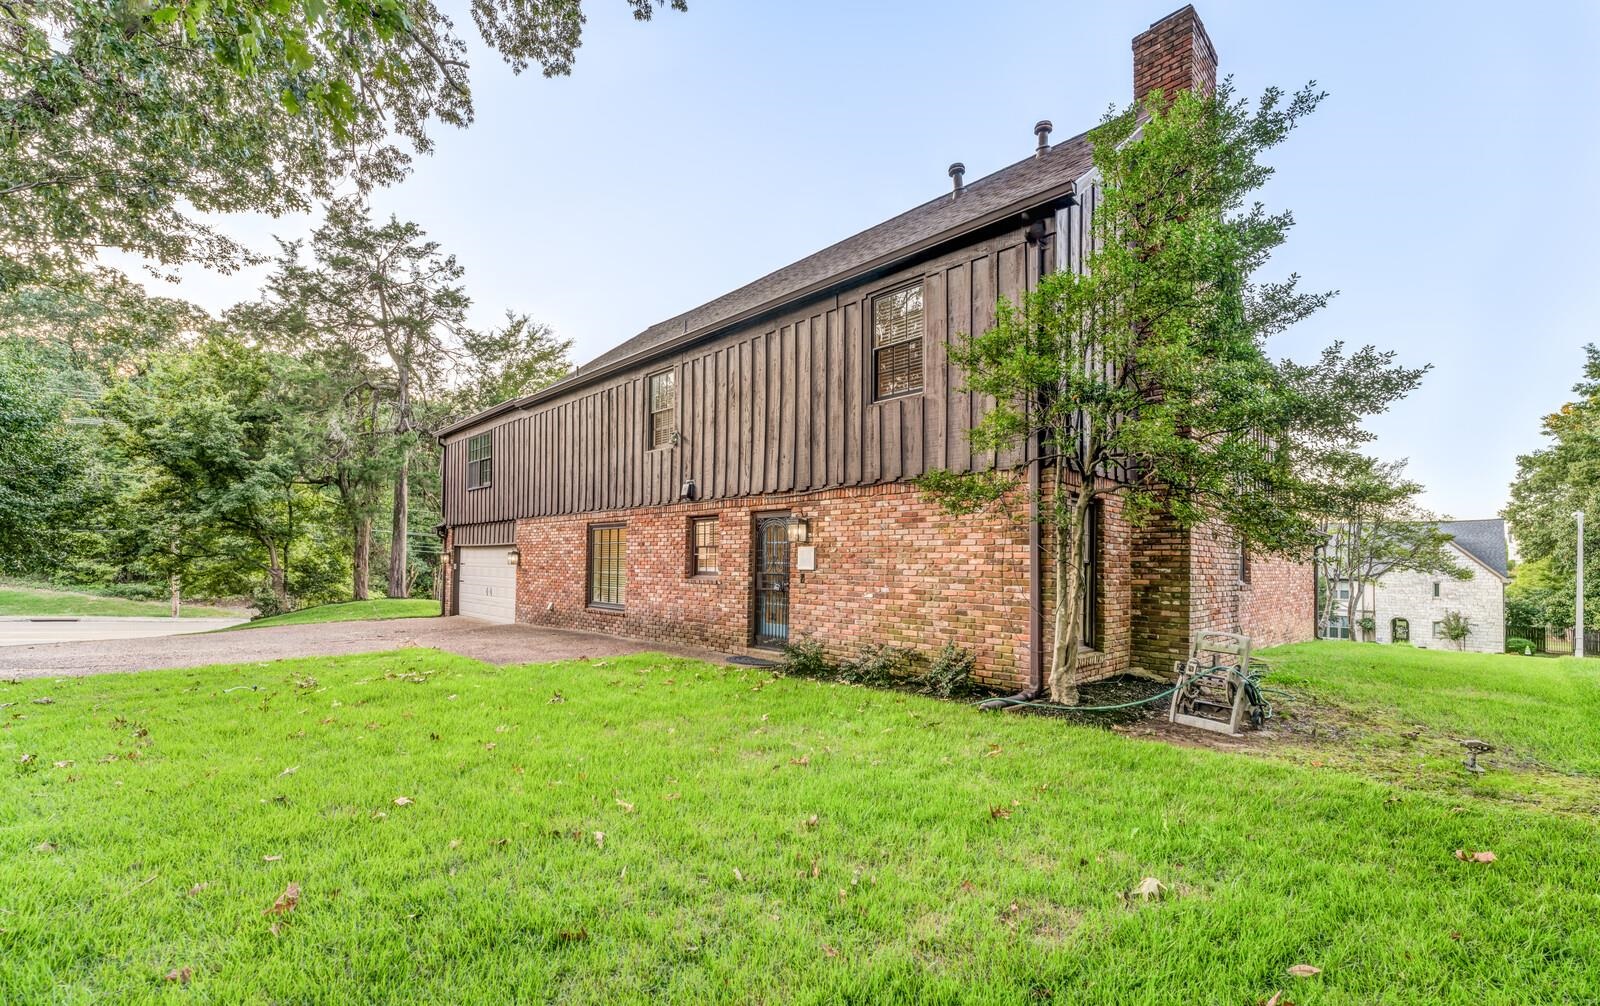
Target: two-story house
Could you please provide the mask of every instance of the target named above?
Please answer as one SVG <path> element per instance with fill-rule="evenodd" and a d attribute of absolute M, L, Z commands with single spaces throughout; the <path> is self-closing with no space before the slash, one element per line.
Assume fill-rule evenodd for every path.
<path fill-rule="evenodd" d="M 1028 521 L 950 517 L 908 482 L 930 469 L 1011 469 L 1038 481 L 1044 461 L 1027 453 L 974 451 L 966 433 L 992 404 L 964 390 L 946 342 L 990 326 L 999 297 L 1015 300 L 1049 270 L 1082 268 L 1097 183 L 1084 134 L 1053 144 L 1044 121 L 1026 158 L 974 182 L 953 164 L 949 192 L 639 334 L 549 387 L 462 420 L 443 431 L 446 611 L 496 620 L 587 629 L 738 651 L 775 647 L 804 635 L 842 653 L 875 641 L 931 652 L 949 641 L 975 652 L 981 679 L 997 687 L 1036 687 L 1050 646 L 1051 588 L 1044 541 Z M 1161 524 L 1131 527 L 1113 496 L 1094 512 L 1083 670 L 1085 680 L 1138 667 L 1166 671 L 1199 627 L 1250 632 L 1260 646 L 1308 638 L 1315 632 L 1311 566 L 1246 555 L 1226 533 Z M 1216 53 L 1193 7 L 1184 7 L 1133 39 L 1133 96 L 1215 85 Z"/>

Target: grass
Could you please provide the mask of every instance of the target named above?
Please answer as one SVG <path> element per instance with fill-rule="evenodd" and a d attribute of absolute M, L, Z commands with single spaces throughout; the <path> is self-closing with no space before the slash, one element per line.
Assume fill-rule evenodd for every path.
<path fill-rule="evenodd" d="M 977 713 L 965 705 L 654 656 L 502 669 L 428 651 L 0 685 L 0 985 L 0 1002 L 269 1002 L 1258 1003 L 1278 992 L 1298 1004 L 1579 1002 L 1600 986 L 1600 893 L 1595 886 L 1593 821 L 1523 806 L 1399 788 L 1344 770 L 1165 744 L 1043 718 Z M 1158 902 L 1125 898 L 1145 876 L 1169 886 Z M 284 915 L 264 914 L 291 882 L 301 886 L 298 907 Z M 1491 865 L 1457 862 L 1455 848 L 1495 850 Z M 1288 977 L 1295 963 L 1322 968 L 1315 978 Z M 192 968 L 188 989 L 162 976 Z"/>
<path fill-rule="evenodd" d="M 80 592 L 51 589 L 13 582 L 0 582 L 0 615 L 75 616 L 130 616 L 163 617 L 171 613 L 168 602 L 132 600 Z M 239 611 L 185 604 L 180 611 L 183 617 L 239 617 Z"/>
<path fill-rule="evenodd" d="M 1600 776 L 1600 660 L 1469 653 L 1358 643 L 1314 643 L 1275 649 L 1267 655 L 1276 671 L 1270 682 L 1389 719 L 1403 730 L 1417 724 L 1461 738 L 1476 737 L 1498 745 L 1504 756 L 1563 772 Z"/>
<path fill-rule="evenodd" d="M 289 625 L 344 621 L 383 620 L 435 616 L 440 613 L 439 601 L 431 599 L 395 599 L 383 598 L 321 605 L 254 620 L 246 624 L 232 627 L 229 631 L 278 625 Z"/>

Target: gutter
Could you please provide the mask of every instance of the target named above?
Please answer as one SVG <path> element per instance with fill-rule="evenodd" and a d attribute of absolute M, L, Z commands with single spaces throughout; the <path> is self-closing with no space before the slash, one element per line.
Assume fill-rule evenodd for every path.
<path fill-rule="evenodd" d="M 728 317 L 671 338 L 634 354 L 588 371 L 580 371 L 522 398 L 510 400 L 450 424 L 437 431 L 434 436 L 441 438 L 513 411 L 525 410 L 597 381 L 634 368 L 762 316 L 776 312 L 788 305 L 815 297 L 829 290 L 892 268 L 924 255 L 943 245 L 988 228 L 1035 207 L 1056 202 L 1076 194 L 1076 183 L 1068 181 L 1044 191 L 870 260 L 845 272 L 837 273 Z"/>

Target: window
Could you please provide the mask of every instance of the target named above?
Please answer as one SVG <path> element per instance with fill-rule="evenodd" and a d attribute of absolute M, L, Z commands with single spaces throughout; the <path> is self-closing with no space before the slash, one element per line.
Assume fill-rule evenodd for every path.
<path fill-rule="evenodd" d="M 1097 646 L 1098 598 L 1098 580 L 1099 512 L 1097 506 L 1091 506 L 1086 515 L 1085 539 L 1080 574 L 1083 590 L 1081 630 L 1082 646 L 1092 648 Z"/>
<path fill-rule="evenodd" d="M 625 575 L 626 541 L 626 527 L 622 525 L 602 525 L 589 528 L 588 603 L 594 606 L 620 608 L 623 604 Z"/>
<path fill-rule="evenodd" d="M 923 288 L 920 283 L 881 295 L 873 301 L 872 318 L 872 342 L 874 357 L 875 397 L 881 399 L 921 391 L 923 379 L 923 358 L 922 345 L 924 324 L 923 301 Z"/>
<path fill-rule="evenodd" d="M 485 433 L 469 438 L 467 446 L 467 488 L 472 489 L 486 487 L 491 484 L 492 472 L 492 433 Z"/>
<path fill-rule="evenodd" d="M 1324 638 L 1335 639 L 1347 639 L 1351 638 L 1348 615 L 1341 614 L 1339 615 L 1330 615 L 1327 620 L 1327 629 Z"/>
<path fill-rule="evenodd" d="M 700 517 L 690 519 L 690 576 L 715 575 L 718 571 L 718 519 L 714 517 Z"/>
<path fill-rule="evenodd" d="M 1391 621 L 1391 641 L 1396 643 L 1409 642 L 1409 623 L 1407 619 L 1403 618 L 1393 618 Z"/>
<path fill-rule="evenodd" d="M 650 450 L 672 446 L 677 443 L 675 371 L 668 370 L 649 376 Z"/>
<path fill-rule="evenodd" d="M 1248 542 L 1242 539 L 1239 543 L 1238 560 L 1238 579 L 1241 584 L 1249 584 L 1251 580 L 1251 560 Z"/>
<path fill-rule="evenodd" d="M 1432 584 L 1432 596 L 1436 598 L 1441 597 L 1441 583 L 1435 580 Z"/>

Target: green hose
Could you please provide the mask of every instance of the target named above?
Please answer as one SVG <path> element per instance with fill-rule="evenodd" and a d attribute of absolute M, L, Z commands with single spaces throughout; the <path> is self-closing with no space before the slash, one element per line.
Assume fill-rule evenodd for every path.
<path fill-rule="evenodd" d="M 1087 707 L 1081 706 L 1069 706 L 1060 704 L 1029 701 L 1011 698 L 989 698 L 973 703 L 974 706 L 994 702 L 1002 702 L 1009 706 L 1023 706 L 1055 710 L 1065 712 L 1102 712 L 1118 710 L 1151 703 L 1170 695 L 1178 688 L 1174 686 L 1144 699 L 1113 705 Z"/>

